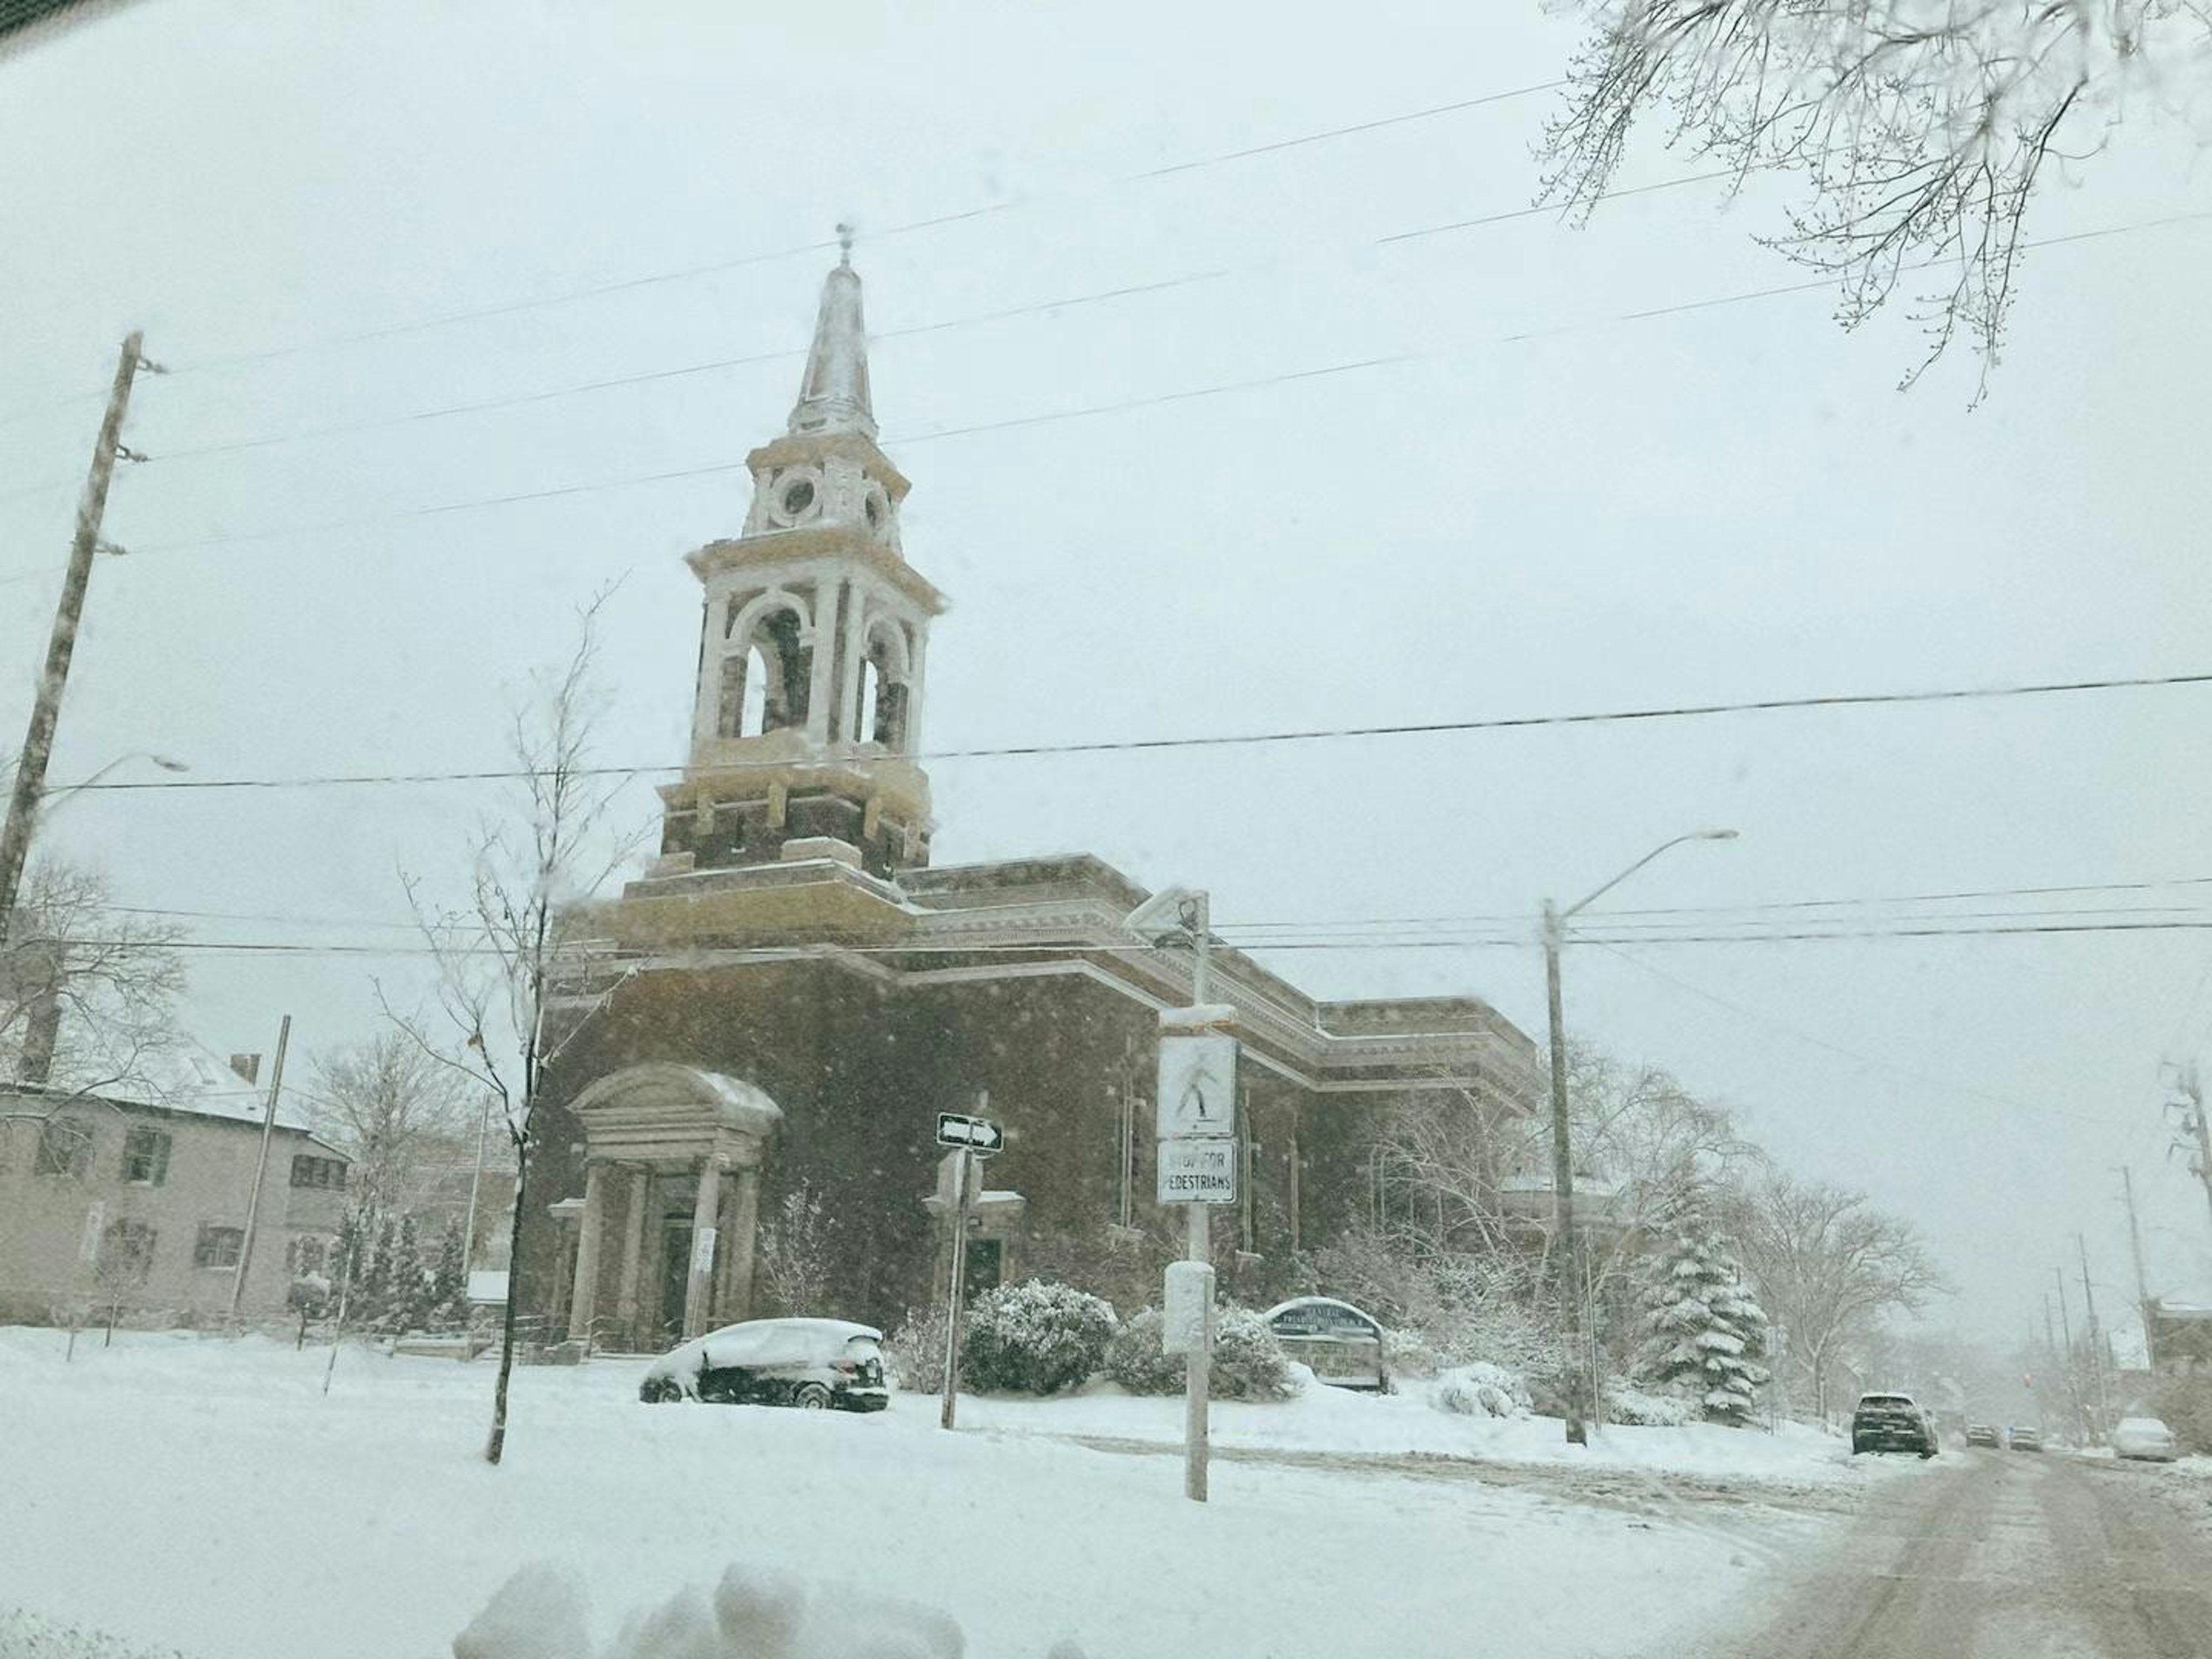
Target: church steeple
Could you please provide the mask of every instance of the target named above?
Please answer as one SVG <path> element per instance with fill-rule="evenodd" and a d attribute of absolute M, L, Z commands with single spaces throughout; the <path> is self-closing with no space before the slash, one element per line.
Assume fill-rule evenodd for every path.
<path fill-rule="evenodd" d="M 850 264 L 853 227 L 842 224 L 838 227 L 842 261 L 824 279 L 815 329 L 799 396 L 787 428 L 793 436 L 817 433 L 857 433 L 872 440 L 878 434 L 871 400 L 860 280 Z"/>
<path fill-rule="evenodd" d="M 851 265 L 851 229 L 839 227 L 842 256 L 823 283 L 811 349 L 787 430 L 746 457 L 754 493 L 741 534 L 700 547 L 687 561 L 706 587 L 690 751 L 683 781 L 661 787 L 666 806 L 659 879 L 751 871 L 769 880 L 765 866 L 827 860 L 885 881 L 899 868 L 928 862 L 929 783 L 918 762 L 928 628 L 945 600 L 902 557 L 898 514 L 909 485 L 876 442 L 860 276 Z"/>

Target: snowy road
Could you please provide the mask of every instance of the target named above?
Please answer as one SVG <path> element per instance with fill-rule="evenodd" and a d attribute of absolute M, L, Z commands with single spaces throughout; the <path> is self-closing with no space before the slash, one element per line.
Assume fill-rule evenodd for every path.
<path fill-rule="evenodd" d="M 1924 1479 L 1891 1480 L 1869 1492 L 1865 1513 L 1842 1535 L 1774 1589 L 1786 1604 L 1721 1651 L 1748 1659 L 2178 1659 L 2212 1654 L 2212 1539 L 2154 1485 L 2186 1479 L 2158 1468 L 2074 1458 L 1969 1451 L 1924 1469 Z"/>

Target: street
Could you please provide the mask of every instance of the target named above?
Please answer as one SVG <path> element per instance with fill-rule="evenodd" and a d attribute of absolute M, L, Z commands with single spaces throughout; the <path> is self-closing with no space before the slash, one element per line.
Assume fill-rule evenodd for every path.
<path fill-rule="evenodd" d="M 1784 1606 L 1723 1651 L 1752 1659 L 2039 1659 L 2043 1656 L 2111 1656 L 2112 1659 L 2170 1659 L 2212 1654 L 2212 1538 L 2154 1485 L 2183 1478 L 2157 1468 L 2074 1458 L 1973 1451 L 1948 1455 L 1918 1478 L 1887 1481 L 1869 1493 L 1866 1513 L 1796 1574 Z"/>

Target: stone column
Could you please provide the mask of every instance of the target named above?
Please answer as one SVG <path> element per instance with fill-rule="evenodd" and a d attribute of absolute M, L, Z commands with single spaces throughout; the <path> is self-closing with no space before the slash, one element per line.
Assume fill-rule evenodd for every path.
<path fill-rule="evenodd" d="M 910 755 L 922 753 L 922 723 L 927 647 L 927 633 L 921 626 L 909 628 L 908 664 L 904 752 Z"/>
<path fill-rule="evenodd" d="M 811 667 L 806 730 L 810 740 L 817 747 L 830 742 L 834 690 L 833 672 L 842 596 L 847 586 L 841 580 L 825 577 L 817 583 L 811 606 Z"/>
<path fill-rule="evenodd" d="M 714 1236 L 720 1206 L 720 1164 L 718 1157 L 711 1153 L 701 1160 L 691 1237 L 692 1254 L 687 1279 L 683 1333 L 687 1340 L 709 1328 L 708 1317 L 715 1243 Z"/>
<path fill-rule="evenodd" d="M 600 1241 L 604 1218 L 605 1199 L 604 1164 L 595 1159 L 587 1161 L 584 1211 L 580 1218 L 573 1296 L 571 1299 L 568 1332 L 570 1340 L 589 1342 L 596 1309 Z"/>
<path fill-rule="evenodd" d="M 848 584 L 842 625 L 844 654 L 837 708 L 836 742 L 842 744 L 855 742 L 861 719 L 860 701 L 866 642 L 863 628 L 866 610 L 866 592 L 856 582 Z"/>
<path fill-rule="evenodd" d="M 752 1316 L 757 1219 L 759 1172 L 755 1166 L 740 1166 L 733 1171 L 732 1189 L 726 1206 L 727 1227 L 721 1238 L 721 1271 L 717 1302 L 723 1322 L 737 1322 Z M 811 1316 L 820 1310 L 803 1310 L 796 1311 Z"/>
<path fill-rule="evenodd" d="M 631 1170 L 623 1237 L 623 1249 L 616 1315 L 628 1345 L 638 1346 L 638 1297 L 641 1261 L 646 1243 L 648 1206 L 652 1192 L 652 1175 L 648 1168 L 640 1166 Z"/>

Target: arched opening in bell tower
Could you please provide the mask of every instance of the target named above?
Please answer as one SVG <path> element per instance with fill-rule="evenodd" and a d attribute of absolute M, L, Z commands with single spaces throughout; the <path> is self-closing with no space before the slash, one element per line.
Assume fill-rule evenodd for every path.
<path fill-rule="evenodd" d="M 856 741 L 874 744 L 896 752 L 905 747 L 909 699 L 910 659 L 905 635 L 896 623 L 886 618 L 878 620 L 869 629 L 853 732 Z"/>
<path fill-rule="evenodd" d="M 795 606 L 782 606 L 762 611 L 751 620 L 742 638 L 732 638 L 722 660 L 722 686 L 717 735 L 725 738 L 751 738 L 805 724 L 812 668 L 812 647 L 805 641 L 805 622 Z M 732 617 L 733 635 L 742 620 Z"/>

